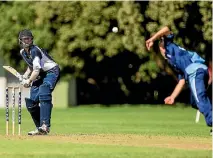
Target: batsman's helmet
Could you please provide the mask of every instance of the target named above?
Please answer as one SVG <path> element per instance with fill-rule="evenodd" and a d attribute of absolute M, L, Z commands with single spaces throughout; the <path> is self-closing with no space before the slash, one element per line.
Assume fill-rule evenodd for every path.
<path fill-rule="evenodd" d="M 27 29 L 23 29 L 25 30 L 20 31 L 18 37 L 19 44 L 22 48 L 26 48 L 31 46 L 33 43 L 33 36 L 31 31 Z"/>

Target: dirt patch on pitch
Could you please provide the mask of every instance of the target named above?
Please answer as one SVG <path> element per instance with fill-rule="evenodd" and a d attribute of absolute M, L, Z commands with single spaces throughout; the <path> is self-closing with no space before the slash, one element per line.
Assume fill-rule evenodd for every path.
<path fill-rule="evenodd" d="M 43 136 L 23 137 L 19 137 L 19 139 L 33 139 L 37 140 L 39 139 L 44 141 L 59 142 L 67 142 L 81 144 L 90 144 L 111 145 L 128 146 L 143 147 L 152 147 L 171 148 L 189 150 L 211 150 L 212 148 L 212 141 L 211 137 L 207 138 L 194 137 L 190 137 L 164 136 L 146 136 L 142 135 L 122 134 L 95 134 L 91 135 L 85 134 L 77 134 L 73 135 L 55 135 Z"/>

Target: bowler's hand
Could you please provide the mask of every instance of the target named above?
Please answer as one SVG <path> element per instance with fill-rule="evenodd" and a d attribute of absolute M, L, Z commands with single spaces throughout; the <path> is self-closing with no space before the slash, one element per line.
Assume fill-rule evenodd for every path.
<path fill-rule="evenodd" d="M 169 105 L 174 104 L 175 100 L 174 97 L 170 96 L 168 96 L 168 97 L 164 99 L 165 104 L 171 104 Z"/>
<path fill-rule="evenodd" d="M 146 47 L 149 51 L 150 49 L 153 45 L 154 43 L 152 39 L 151 38 L 147 40 L 146 43 Z"/>

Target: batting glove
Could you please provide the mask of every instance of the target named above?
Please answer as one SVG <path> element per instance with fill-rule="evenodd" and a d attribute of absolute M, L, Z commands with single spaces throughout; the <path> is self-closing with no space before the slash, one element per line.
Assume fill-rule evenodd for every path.
<path fill-rule="evenodd" d="M 29 88 L 31 84 L 31 81 L 28 79 L 23 79 L 21 83 L 21 86 L 22 84 L 25 88 Z"/>
<path fill-rule="evenodd" d="M 18 75 L 20 76 L 17 76 L 19 80 L 20 84 L 23 80 L 24 79 L 28 79 L 28 76 L 22 75 Z"/>
<path fill-rule="evenodd" d="M 22 82 L 23 78 L 23 75 L 18 75 L 17 77 L 19 80 L 19 82 Z"/>

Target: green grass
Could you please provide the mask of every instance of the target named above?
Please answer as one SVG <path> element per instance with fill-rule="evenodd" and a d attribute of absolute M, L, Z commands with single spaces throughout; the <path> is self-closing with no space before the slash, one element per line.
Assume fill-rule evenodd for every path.
<path fill-rule="evenodd" d="M 3 109 L 0 110 L 0 116 L 2 117 L 0 120 L 0 158 L 72 158 L 70 157 L 79 158 L 142 158 L 210 158 L 212 154 L 211 148 L 209 148 L 211 142 L 211 138 L 209 135 L 209 129 L 205 124 L 203 116 L 202 115 L 198 124 L 195 123 L 195 117 L 196 111 L 191 108 L 175 107 L 151 106 L 129 106 L 113 107 L 109 108 L 96 106 L 92 107 L 88 107 L 84 106 L 75 108 L 65 109 L 53 109 L 51 133 L 47 136 L 33 136 L 35 137 L 26 136 L 27 132 L 34 129 L 32 121 L 26 109 L 23 109 L 22 122 L 22 136 L 5 136 L 5 113 Z"/>

